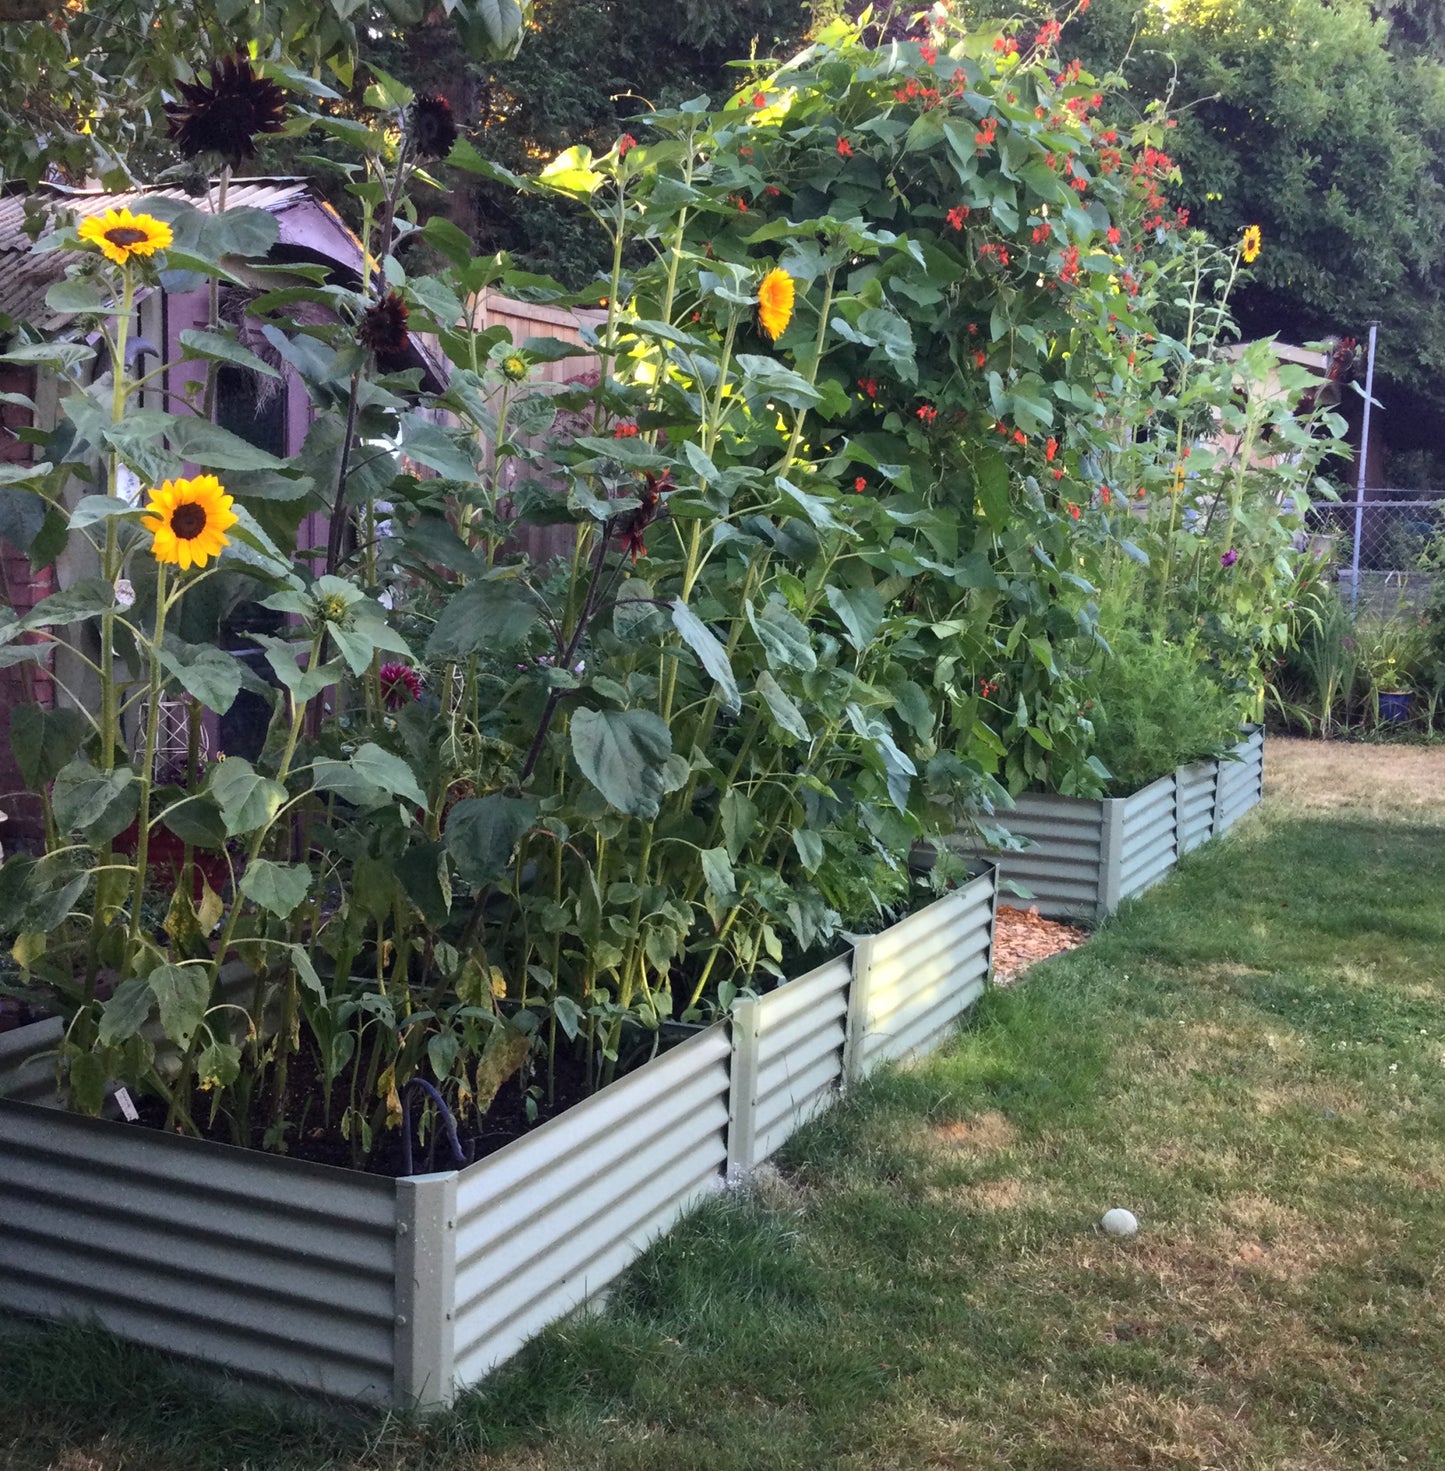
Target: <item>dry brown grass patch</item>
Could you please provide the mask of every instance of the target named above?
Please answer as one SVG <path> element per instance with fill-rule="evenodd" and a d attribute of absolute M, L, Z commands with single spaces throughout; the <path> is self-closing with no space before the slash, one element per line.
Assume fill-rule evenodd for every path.
<path fill-rule="evenodd" d="M 971 1118 L 934 1126 L 933 1138 L 937 1146 L 957 1152 L 980 1154 L 998 1152 L 1012 1147 L 1018 1140 L 1018 1132 L 1003 1114 L 994 1109 Z"/>
<path fill-rule="evenodd" d="M 1439 811 L 1441 790 L 1445 790 L 1445 749 L 1332 743 L 1269 737 L 1265 769 L 1265 795 L 1301 812 L 1357 811 L 1376 816 L 1392 814 L 1423 816 Z"/>

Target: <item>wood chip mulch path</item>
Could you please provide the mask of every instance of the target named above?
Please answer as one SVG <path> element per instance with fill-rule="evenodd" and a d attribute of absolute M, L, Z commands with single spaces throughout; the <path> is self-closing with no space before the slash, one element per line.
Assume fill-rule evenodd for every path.
<path fill-rule="evenodd" d="M 1077 947 L 1089 940 L 1089 932 L 1071 925 L 1041 917 L 1035 906 L 1025 910 L 1000 904 L 996 912 L 994 948 L 994 981 L 1001 986 L 1016 984 L 1033 964 Z"/>

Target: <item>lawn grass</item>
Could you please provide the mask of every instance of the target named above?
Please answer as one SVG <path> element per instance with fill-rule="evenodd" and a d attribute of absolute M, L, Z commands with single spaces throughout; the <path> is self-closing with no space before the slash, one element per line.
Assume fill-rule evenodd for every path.
<path fill-rule="evenodd" d="M 282 1406 L 215 1396 L 146 1354 L 84 1329 L 0 1333 L 0 1467 L 22 1471 L 459 1471 L 463 1468 L 705 1468 L 709 1471 L 1007 1467 L 1014 1471 L 1123 1471 L 1164 1466 L 1312 1471 L 1445 1465 L 1445 902 L 1445 752 L 1349 747 L 1348 759 L 1297 743 L 1271 743 L 1268 805 L 1076 951 L 1037 968 L 1019 989 L 991 993 L 960 1042 L 918 1069 L 884 1075 L 798 1137 L 753 1190 L 722 1197 L 660 1244 L 626 1277 L 601 1314 L 558 1325 L 452 1412 L 428 1425 L 308 1416 Z M 1116 1242 L 1095 1230 L 1101 1211 L 1119 1203 L 1139 1213 L 1141 1236 Z"/>

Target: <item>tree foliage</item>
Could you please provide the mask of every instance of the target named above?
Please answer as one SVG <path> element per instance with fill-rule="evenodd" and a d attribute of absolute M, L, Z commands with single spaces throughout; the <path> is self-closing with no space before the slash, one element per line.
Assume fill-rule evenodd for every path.
<path fill-rule="evenodd" d="M 1165 96 L 1179 121 L 1171 147 L 1182 167 L 1180 198 L 1196 223 L 1222 244 L 1237 240 L 1247 224 L 1261 225 L 1265 247 L 1235 305 L 1245 332 L 1308 341 L 1335 332 L 1362 337 L 1370 319 L 1381 322 L 1379 364 L 1398 430 L 1406 433 L 1413 398 L 1445 405 L 1445 271 L 1439 245 L 1445 234 L 1445 67 L 1429 47 L 1430 7 L 1378 14 L 1363 0 L 1190 0 L 1163 10 L 1149 0 L 1097 0 L 1079 28 L 1078 49 L 1093 65 L 1121 67 L 1130 85 L 1123 106 Z"/>

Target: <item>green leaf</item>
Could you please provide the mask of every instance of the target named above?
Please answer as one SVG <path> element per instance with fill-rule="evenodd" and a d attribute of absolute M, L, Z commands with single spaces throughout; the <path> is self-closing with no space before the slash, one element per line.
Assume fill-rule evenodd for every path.
<path fill-rule="evenodd" d="M 541 609 L 536 597 L 513 580 L 473 581 L 452 597 L 440 614 L 427 646 L 427 658 L 438 661 L 463 659 L 482 650 L 511 649 L 525 642 L 540 623 Z"/>
<path fill-rule="evenodd" d="M 617 589 L 612 617 L 614 631 L 620 640 L 630 640 L 657 634 L 665 625 L 662 610 L 656 606 L 654 588 L 642 579 L 627 579 Z"/>
<path fill-rule="evenodd" d="M 224 848 L 228 834 L 220 812 L 208 793 L 202 793 L 179 801 L 166 812 L 162 820 L 165 827 L 185 842 L 204 849 L 219 850 Z"/>
<path fill-rule="evenodd" d="M 862 587 L 844 589 L 828 584 L 825 590 L 826 599 L 845 626 L 850 643 L 859 651 L 867 649 L 876 635 L 884 617 L 884 605 L 881 597 L 874 589 Z"/>
<path fill-rule="evenodd" d="M 409 660 L 412 656 L 411 650 L 404 637 L 380 618 L 356 616 L 347 621 L 330 624 L 331 636 L 352 673 L 361 676 L 370 667 L 374 655 L 379 652 L 395 653 Z"/>
<path fill-rule="evenodd" d="M 316 762 L 313 771 L 313 789 L 335 791 L 345 800 L 364 807 L 378 806 L 391 797 L 398 797 L 419 807 L 425 807 L 427 802 L 411 768 L 401 757 L 373 743 L 360 746 L 345 762 L 324 758 Z"/>
<path fill-rule="evenodd" d="M 747 610 L 749 621 L 762 647 L 768 663 L 774 669 L 789 667 L 809 672 L 816 668 L 816 659 L 808 629 L 777 600 L 771 600 L 758 614 L 750 604 Z"/>
<path fill-rule="evenodd" d="M 240 689 L 242 680 L 239 666 L 235 658 L 210 645 L 192 645 L 170 640 L 159 656 L 163 668 L 191 696 L 206 708 L 223 715 L 230 709 Z"/>
<path fill-rule="evenodd" d="M 572 716 L 571 741 L 574 756 L 584 775 L 616 810 L 648 820 L 655 818 L 667 788 L 664 768 L 672 752 L 671 734 L 664 722 L 653 712 L 580 709 Z"/>
<path fill-rule="evenodd" d="M 69 516 L 69 527 L 73 530 L 79 530 L 115 517 L 131 517 L 138 520 L 143 514 L 142 510 L 116 497 L 101 495 L 90 495 L 81 498 Z"/>
<path fill-rule="evenodd" d="M 523 42 L 533 11 L 532 0 L 457 0 L 455 16 L 459 32 L 468 55 L 477 61 L 509 61 L 515 58 Z"/>
<path fill-rule="evenodd" d="M 277 678 L 298 704 L 306 703 L 340 681 L 342 665 L 335 660 L 315 668 L 301 669 L 297 656 L 305 651 L 304 647 L 267 635 L 252 634 L 252 638 L 264 648 L 267 661 Z"/>
<path fill-rule="evenodd" d="M 47 709 L 37 704 L 20 703 L 11 710 L 9 730 L 11 747 L 20 776 L 29 790 L 37 792 L 56 778 L 59 773 L 78 753 L 90 734 L 90 725 L 78 711 L 63 708 Z"/>
<path fill-rule="evenodd" d="M 288 462 L 252 445 L 237 435 L 196 415 L 177 415 L 170 418 L 167 432 L 173 449 L 183 458 L 207 469 L 233 470 L 286 469 Z"/>
<path fill-rule="evenodd" d="M 97 314 L 105 312 L 114 302 L 113 293 L 94 278 L 70 278 L 56 282 L 48 288 L 45 298 L 46 305 L 54 312 L 64 314 L 82 313 Z"/>
<path fill-rule="evenodd" d="M 136 816 L 139 796 L 135 774 L 128 766 L 116 768 L 108 773 L 100 771 L 84 758 L 77 758 L 69 763 L 56 775 L 52 789 L 52 802 L 57 825 L 62 832 L 84 831 L 95 841 L 105 841 L 118 835 Z"/>
<path fill-rule="evenodd" d="M 746 843 L 756 829 L 758 816 L 756 804 L 744 793 L 736 789 L 729 789 L 719 803 L 725 843 L 730 857 L 736 862 L 744 850 Z"/>
<path fill-rule="evenodd" d="M 671 604 L 673 622 L 679 634 L 698 657 L 704 668 L 717 684 L 723 707 L 734 712 L 740 708 L 741 699 L 725 647 L 687 606 L 679 596 Z"/>
<path fill-rule="evenodd" d="M 187 358 L 226 362 L 275 379 L 281 376 L 277 370 L 234 338 L 202 329 L 188 328 L 180 331 L 179 340 L 187 350 Z"/>
<path fill-rule="evenodd" d="M 806 873 L 812 874 L 820 867 L 824 858 L 824 845 L 820 835 L 809 829 L 794 829 L 792 836 L 794 847 Z"/>
<path fill-rule="evenodd" d="M 258 830 L 270 823 L 286 799 L 286 790 L 278 783 L 256 772 L 246 760 L 233 756 L 214 768 L 209 788 L 210 794 L 219 805 L 227 834 L 232 837 Z"/>
<path fill-rule="evenodd" d="M 183 966 L 167 964 L 151 972 L 146 983 L 155 997 L 162 1029 L 166 1038 L 181 1047 L 187 1047 L 205 1016 L 210 998 L 210 978 L 208 965 L 196 964 Z"/>
<path fill-rule="evenodd" d="M 778 476 L 774 479 L 778 490 L 799 508 L 811 523 L 820 530 L 849 530 L 836 517 L 828 500 L 804 492 L 784 477 Z"/>
<path fill-rule="evenodd" d="M 102 1007 L 98 1028 L 98 1039 L 104 1046 L 112 1046 L 134 1037 L 148 1019 L 155 997 L 147 978 L 135 976 L 122 982 Z"/>
<path fill-rule="evenodd" d="M 470 484 L 477 480 L 478 474 L 475 456 L 481 449 L 475 440 L 454 436 L 439 426 L 416 415 L 407 415 L 403 422 L 403 435 L 400 447 L 402 452 L 411 459 L 434 470 L 444 478 Z"/>
<path fill-rule="evenodd" d="M 458 802 L 449 815 L 444 837 L 447 850 L 463 876 L 473 888 L 479 888 L 508 872 L 517 844 L 537 819 L 538 805 L 534 800 L 495 793 Z"/>
<path fill-rule="evenodd" d="M 1007 464 L 1001 455 L 994 452 L 983 455 L 975 465 L 974 488 L 977 500 L 991 529 L 997 532 L 1005 529 L 1009 521 L 1009 477 Z"/>
<path fill-rule="evenodd" d="M 114 593 L 110 584 L 96 578 L 81 581 L 44 599 L 19 620 L 0 629 L 0 642 L 8 642 L 22 632 L 42 628 L 70 625 L 115 609 Z"/>
<path fill-rule="evenodd" d="M 772 358 L 739 353 L 734 360 L 745 379 L 745 388 L 750 397 L 765 397 L 777 400 L 797 409 L 805 409 L 817 406 L 822 400 L 822 394 L 800 374 L 786 368 Z"/>
<path fill-rule="evenodd" d="M 572 998 L 564 995 L 557 995 L 552 1002 L 552 1009 L 557 1018 L 558 1023 L 569 1040 L 575 1040 L 581 1029 L 581 1025 L 584 1018 L 582 1010 Z"/>
<path fill-rule="evenodd" d="M 737 902 L 738 896 L 736 881 L 728 851 L 725 847 L 716 847 L 700 851 L 701 864 L 709 893 L 720 906 L 729 907 Z"/>
<path fill-rule="evenodd" d="M 306 898 L 310 886 L 311 872 L 306 864 L 279 863 L 257 858 L 248 864 L 239 886 L 242 894 L 281 919 L 287 918 Z"/>
<path fill-rule="evenodd" d="M 760 673 L 755 682 L 756 688 L 766 703 L 775 721 L 779 726 L 797 739 L 805 741 L 810 739 L 811 733 L 801 710 L 779 685 L 771 673 L 765 670 Z"/>
<path fill-rule="evenodd" d="M 241 1052 L 233 1043 L 218 1042 L 207 1045 L 196 1057 L 195 1072 L 198 1086 L 204 1090 L 210 1090 L 231 1085 L 240 1077 Z"/>

